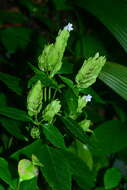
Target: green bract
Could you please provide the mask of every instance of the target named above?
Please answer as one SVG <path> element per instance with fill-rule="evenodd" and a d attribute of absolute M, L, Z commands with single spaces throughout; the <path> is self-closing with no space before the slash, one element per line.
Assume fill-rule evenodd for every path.
<path fill-rule="evenodd" d="M 87 88 L 93 84 L 96 80 L 96 79 L 98 76 L 102 68 L 106 62 L 106 58 L 104 56 L 100 56 L 99 58 L 99 53 L 96 53 L 94 57 L 90 57 L 89 59 L 84 61 L 83 65 L 76 76 L 75 80 L 76 80 L 77 83 L 79 88 Z"/>
<path fill-rule="evenodd" d="M 31 116 L 37 115 L 40 111 L 42 107 L 42 86 L 41 81 L 37 81 L 30 91 L 27 97 L 27 104 L 28 114 Z"/>
<path fill-rule="evenodd" d="M 47 121 L 51 123 L 55 115 L 59 113 L 57 112 L 59 112 L 61 107 L 60 102 L 59 100 L 54 100 L 49 104 L 47 105 L 43 113 L 43 118 L 46 122 Z"/>
<path fill-rule="evenodd" d="M 79 125 L 83 130 L 84 132 L 89 131 L 91 131 L 89 129 L 91 122 L 90 120 L 85 120 L 87 119 L 83 120 L 79 123 Z"/>
<path fill-rule="evenodd" d="M 62 65 L 62 60 L 65 49 L 66 48 L 68 39 L 70 35 L 69 31 L 65 29 L 61 30 L 63 31 L 59 31 L 58 36 L 57 36 L 55 44 L 50 44 L 46 46 L 45 47 L 41 55 L 39 56 L 38 61 L 38 65 L 41 70 L 49 71 L 50 73 L 50 77 L 53 77 L 60 69 Z"/>
<path fill-rule="evenodd" d="M 23 159 L 19 161 L 18 166 L 18 171 L 20 179 L 20 181 L 29 180 L 37 176 L 38 176 L 38 172 L 39 172 L 37 167 L 33 165 L 32 161 L 25 159 Z"/>
<path fill-rule="evenodd" d="M 77 112 L 81 113 L 83 108 L 86 106 L 87 102 L 85 98 L 84 97 L 84 96 L 81 97 L 80 95 L 78 98 L 78 103 Z"/>

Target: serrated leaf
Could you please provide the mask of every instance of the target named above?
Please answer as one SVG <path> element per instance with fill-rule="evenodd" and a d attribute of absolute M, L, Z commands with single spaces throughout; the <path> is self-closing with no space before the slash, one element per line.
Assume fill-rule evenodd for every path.
<path fill-rule="evenodd" d="M 62 152 L 59 150 L 54 149 L 48 146 L 43 146 L 43 148 L 41 150 L 41 154 L 39 156 L 39 160 L 43 163 L 44 167 L 41 170 L 41 171 L 49 185 L 52 189 L 53 190 L 71 190 L 71 175 L 70 168 L 67 161 L 63 156 Z"/>
<path fill-rule="evenodd" d="M 118 94 L 123 98 L 126 100 L 127 100 L 127 67 L 124 66 L 119 64 L 115 63 L 108 62 L 103 68 L 99 76 L 100 79 L 107 85 L 111 88 Z"/>
<path fill-rule="evenodd" d="M 91 189 L 94 185 L 94 176 L 92 172 L 92 170 L 91 172 L 87 166 L 84 161 L 83 161 L 78 157 L 74 154 L 68 151 L 64 151 L 64 157 L 65 155 L 70 165 L 71 171 L 74 177 L 74 178 L 78 184 L 81 188 L 83 190 L 91 190 Z"/>
<path fill-rule="evenodd" d="M 5 73 L 0 72 L 0 80 L 10 89 L 14 92 L 18 94 L 19 95 L 23 94 L 22 93 L 22 89 L 20 83 L 21 83 L 21 79 L 15 76 L 10 75 Z"/>
<path fill-rule="evenodd" d="M 119 185 L 121 178 L 122 177 L 120 172 L 118 168 L 111 168 L 107 169 L 104 175 L 104 184 L 106 189 L 109 189 L 117 187 Z"/>
<path fill-rule="evenodd" d="M 0 115 L 2 115 L 10 118 L 13 119 L 21 121 L 31 121 L 31 120 L 30 116 L 29 118 L 25 111 L 12 107 L 0 107 Z"/>
<path fill-rule="evenodd" d="M 43 125 L 42 128 L 45 135 L 50 142 L 55 146 L 61 148 L 65 148 L 64 139 L 62 135 L 58 129 L 54 126 L 50 124 L 46 125 Z"/>
<path fill-rule="evenodd" d="M 61 117 L 61 119 L 65 125 L 65 126 L 72 134 L 73 136 L 74 134 L 74 138 L 75 137 L 85 144 L 89 142 L 88 137 L 84 132 L 82 129 L 75 120 L 72 119 L 67 117 Z"/>

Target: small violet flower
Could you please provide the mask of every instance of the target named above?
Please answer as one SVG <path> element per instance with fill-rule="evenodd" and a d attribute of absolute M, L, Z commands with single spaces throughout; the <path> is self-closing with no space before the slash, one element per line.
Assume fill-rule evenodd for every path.
<path fill-rule="evenodd" d="M 65 26 L 64 29 L 68 30 L 69 32 L 73 30 L 73 25 L 71 23 L 67 23 L 69 24 Z"/>
<path fill-rule="evenodd" d="M 88 95 L 83 96 L 83 97 L 86 101 L 87 102 L 91 102 L 92 96 L 88 94 Z"/>

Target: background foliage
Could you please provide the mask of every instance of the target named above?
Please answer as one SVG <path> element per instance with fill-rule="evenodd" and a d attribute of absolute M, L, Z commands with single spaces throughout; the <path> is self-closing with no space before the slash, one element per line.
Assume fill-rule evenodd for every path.
<path fill-rule="evenodd" d="M 40 167 L 39 177 L 21 183 L 20 189 L 24 190 L 27 189 L 35 190 L 39 189 L 54 190 L 86 190 L 93 189 L 97 190 L 112 189 L 127 190 L 127 173 L 126 169 L 127 155 L 127 130 L 126 126 L 127 120 L 126 114 L 127 86 L 127 71 L 126 62 L 127 58 L 126 54 L 127 48 L 127 25 L 126 21 L 127 13 L 127 1 L 125 0 L 63 0 L 18 0 L 7 0 L 0 3 L 0 69 L 0 136 L 1 140 L 0 145 L 0 190 L 4 189 L 13 190 L 17 188 L 18 174 L 17 166 L 20 159 L 25 158 L 31 160 L 32 153 L 37 156 L 40 162 L 48 167 Z M 30 135 L 28 130 L 31 120 L 26 113 L 26 99 L 29 89 L 36 80 L 40 78 L 40 74 L 31 65 L 37 66 L 38 58 L 45 44 L 54 41 L 59 29 L 66 25 L 69 21 L 74 24 L 74 30 L 71 35 L 63 62 L 63 66 L 59 73 L 71 78 L 76 74 L 84 59 L 94 55 L 97 51 L 101 55 L 105 55 L 108 61 L 103 68 L 96 83 L 88 89 L 84 89 L 83 93 L 90 93 L 93 97 L 92 103 L 87 106 L 87 114 L 92 123 L 91 129 L 94 134 L 88 134 L 88 142 L 80 132 L 77 127 L 77 123 L 64 117 L 60 119 L 63 126 L 63 129 L 57 122 L 56 127 L 49 126 L 44 128 L 44 139 L 33 140 Z M 41 80 L 48 86 L 58 88 L 58 84 L 51 80 L 44 75 Z M 70 89 L 65 95 L 66 102 L 69 98 L 69 95 L 72 93 Z M 66 79 L 62 77 L 58 79 L 66 83 Z M 88 147 L 84 148 L 82 143 L 87 143 Z M 68 105 L 73 109 L 74 104 Z M 37 77 L 33 77 L 35 71 Z M 69 88 L 72 83 L 68 83 Z M 67 147 L 70 151 L 66 151 Z"/>

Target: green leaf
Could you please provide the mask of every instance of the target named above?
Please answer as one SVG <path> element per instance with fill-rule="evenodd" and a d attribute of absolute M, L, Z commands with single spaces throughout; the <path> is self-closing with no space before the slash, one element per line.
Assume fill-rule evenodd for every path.
<path fill-rule="evenodd" d="M 16 188 L 12 182 L 11 172 L 10 174 L 8 163 L 4 158 L 0 157 L 0 179 L 2 179 L 6 184 L 10 185 L 11 188 L 15 190 L 15 188 Z"/>
<path fill-rule="evenodd" d="M 25 111 L 15 108 L 11 107 L 0 107 L 0 115 L 2 115 L 10 118 L 13 119 L 21 121 L 31 121 L 31 118 L 29 118 Z"/>
<path fill-rule="evenodd" d="M 111 88 L 118 94 L 126 100 L 127 100 L 127 67 L 124 66 L 116 63 L 112 63 L 108 62 L 103 68 L 100 74 L 99 78 L 106 84 Z"/>
<path fill-rule="evenodd" d="M 26 140 L 25 136 L 23 135 L 21 129 L 20 130 L 20 125 L 21 123 L 17 121 L 9 119 L 6 118 L 6 119 L 2 117 L 0 117 L 0 121 L 2 125 L 11 135 L 16 137 L 17 139 Z"/>
<path fill-rule="evenodd" d="M 63 153 L 59 150 L 54 149 L 48 146 L 43 146 L 43 148 L 41 150 L 41 154 L 37 156 L 39 156 L 39 160 L 43 163 L 44 167 L 42 168 L 41 169 L 42 174 L 43 174 L 52 190 L 71 190 L 71 174 L 69 166 L 67 160 L 63 157 Z"/>
<path fill-rule="evenodd" d="M 91 190 L 92 186 L 93 188 L 94 182 L 94 178 L 93 174 L 89 169 L 83 160 L 82 160 L 74 154 L 70 152 L 64 151 L 64 157 L 65 155 L 70 165 L 71 170 L 72 174 L 74 177 L 74 178 L 78 184 L 81 188 L 83 190 Z"/>
<path fill-rule="evenodd" d="M 98 150 L 97 149 L 93 150 L 93 153 L 96 155 L 106 155 L 117 152 L 126 147 L 127 147 L 127 140 L 126 136 L 127 132 L 127 128 L 126 128 L 125 124 L 118 120 L 110 120 L 112 121 L 107 121 L 102 124 L 99 126 L 94 130 L 94 134 L 92 135 L 90 140 L 92 144 L 97 144 Z"/>
<path fill-rule="evenodd" d="M 48 125 L 43 125 L 42 128 L 45 135 L 50 142 L 55 146 L 61 148 L 65 148 L 64 139 L 62 135 L 56 127 L 50 124 L 46 124 Z"/>
<path fill-rule="evenodd" d="M 7 105 L 7 99 L 4 93 L 0 93 L 0 106 L 4 107 L 5 106 Z"/>
<path fill-rule="evenodd" d="M 74 84 L 72 80 L 68 79 L 67 77 L 59 76 L 61 80 L 71 88 L 73 88 Z"/>
<path fill-rule="evenodd" d="M 93 167 L 93 160 L 92 155 L 90 151 L 86 145 L 77 140 L 69 147 L 69 150 L 74 153 L 84 161 L 89 168 L 91 171 Z"/>
<path fill-rule="evenodd" d="M 69 114 L 70 117 L 76 114 L 77 112 L 78 103 L 78 99 L 71 88 L 68 88 L 65 92 L 65 93 L 64 97 L 68 108 Z"/>
<path fill-rule="evenodd" d="M 104 181 L 105 189 L 109 189 L 117 187 L 119 185 L 122 175 L 121 177 L 121 173 L 118 168 L 111 168 L 107 169 L 104 175 Z"/>
<path fill-rule="evenodd" d="M 66 1 L 67 0 L 62 0 L 56 1 L 58 0 L 52 0 L 54 5 L 57 10 L 67 10 L 71 8 Z"/>
<path fill-rule="evenodd" d="M 61 119 L 65 125 L 65 126 L 72 134 L 73 136 L 74 134 L 74 138 L 75 137 L 85 144 L 89 142 L 88 137 L 84 132 L 82 128 L 80 127 L 76 121 L 70 118 L 66 117 L 61 117 Z"/>
<path fill-rule="evenodd" d="M 44 86 L 49 86 L 53 88 L 58 88 L 58 85 L 56 81 L 48 77 L 48 75 L 42 71 L 41 71 L 35 67 L 31 64 L 29 64 L 29 65 L 34 72 L 35 72 L 35 76 L 34 76 L 30 79 L 28 83 L 28 87 L 31 87 L 33 83 L 34 83 L 39 80 L 41 81 Z"/>
<path fill-rule="evenodd" d="M 5 189 L 0 183 L 0 190 L 5 190 Z"/>
<path fill-rule="evenodd" d="M 19 95 L 23 94 L 22 93 L 22 89 L 20 83 L 21 83 L 21 79 L 15 76 L 10 75 L 5 73 L 0 72 L 0 80 L 10 89 L 14 92 L 18 94 Z"/>
<path fill-rule="evenodd" d="M 19 178 L 20 182 L 27 180 L 29 180 L 37 176 L 38 176 L 38 171 L 39 173 L 38 167 L 33 165 L 32 161 L 31 161 L 27 159 L 23 159 L 19 161 L 18 166 L 18 170 Z"/>
<path fill-rule="evenodd" d="M 21 12 L 16 12 L 10 11 L 0 10 L 0 23 L 10 23 L 17 24 L 24 23 L 28 20 L 26 16 L 25 18 L 25 14 L 24 16 Z"/>
<path fill-rule="evenodd" d="M 26 48 L 26 47 L 28 44 L 30 40 L 31 32 L 32 31 L 28 28 L 24 27 L 8 27 L 10 28 L 3 29 L 0 34 L 1 38 L 1 40 L 3 44 L 7 51 L 14 53 L 18 49 L 22 49 Z"/>
<path fill-rule="evenodd" d="M 20 155 L 25 155 L 30 158 L 31 158 L 32 154 L 36 155 L 38 151 L 39 153 L 41 150 L 42 144 L 41 140 L 37 140 L 35 141 L 31 144 L 28 144 L 30 145 L 23 147 L 25 148 L 20 149 L 16 152 L 11 155 L 10 157 L 13 159 L 19 160 L 20 159 Z"/>
<path fill-rule="evenodd" d="M 107 53 L 103 43 L 102 42 L 102 41 L 95 36 L 94 35 L 92 31 L 92 35 L 90 35 L 86 34 L 80 37 L 77 41 L 75 49 L 75 55 L 79 57 L 83 57 L 88 58 L 94 56 L 96 52 L 98 52 L 102 55 L 106 55 Z"/>
<path fill-rule="evenodd" d="M 63 57 L 63 63 L 61 68 L 58 72 L 58 74 L 69 74 L 73 73 L 73 64 L 69 62 L 69 60 Z"/>
<path fill-rule="evenodd" d="M 108 0 L 104 1 L 100 0 L 84 0 L 86 1 L 79 0 L 78 2 L 78 6 L 87 10 L 90 12 L 100 20 L 111 32 L 116 38 L 125 50 L 126 52 L 127 50 L 127 29 L 126 31 L 127 25 L 126 19 L 127 15 L 127 10 L 126 1 L 122 0 L 122 1 L 117 0 L 114 5 L 114 1 Z M 121 12 L 122 9 L 122 14 L 117 14 Z M 77 3 L 76 0 L 75 2 Z M 108 11 L 111 10 L 113 11 Z"/>
<path fill-rule="evenodd" d="M 35 179 L 32 179 L 28 181 L 23 181 L 20 185 L 20 189 L 23 190 L 39 190 L 39 188 L 37 186 L 37 178 L 33 178 Z"/>

